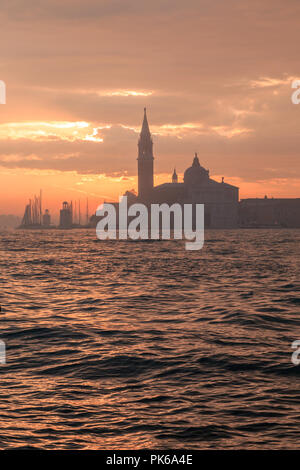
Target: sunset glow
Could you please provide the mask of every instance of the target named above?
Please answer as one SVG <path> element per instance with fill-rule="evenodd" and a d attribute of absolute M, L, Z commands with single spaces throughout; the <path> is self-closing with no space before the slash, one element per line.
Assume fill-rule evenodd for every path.
<path fill-rule="evenodd" d="M 26 60 L 19 57 L 25 49 L 11 34 L 11 30 L 18 27 L 18 22 L 3 9 L 3 36 L 7 44 L 0 72 L 7 89 L 7 100 L 0 110 L 0 152 L 1 212 L 21 213 L 30 194 L 42 186 L 51 207 L 57 211 L 62 199 L 70 198 L 72 191 L 81 190 L 91 198 L 103 195 L 116 199 L 123 190 L 136 188 L 136 151 L 143 107 L 148 107 L 155 148 L 155 176 L 161 181 L 169 181 L 174 167 L 182 175 L 197 150 L 201 163 L 212 173 L 239 184 L 241 196 L 260 197 L 265 194 L 284 197 L 298 197 L 297 176 L 300 171 L 298 154 L 299 108 L 291 103 L 291 83 L 297 76 L 293 54 L 285 49 L 285 56 L 281 64 L 272 59 L 281 47 L 278 36 L 271 27 L 269 40 L 258 50 L 250 45 L 264 36 L 263 30 L 253 31 L 251 21 L 260 17 L 260 7 L 252 8 L 250 17 L 242 6 L 238 7 L 247 48 L 240 45 L 239 28 L 229 10 L 221 6 L 226 47 L 210 36 L 210 26 L 216 17 L 216 11 L 207 5 L 206 22 L 193 15 L 193 6 L 189 7 L 187 15 L 182 16 L 177 3 L 171 7 L 173 27 L 167 31 L 162 20 L 169 18 L 170 12 L 153 9 L 146 15 L 134 10 L 123 11 L 123 20 L 113 14 L 105 18 L 102 28 L 96 25 L 88 12 L 78 35 L 76 20 L 66 21 L 63 17 L 56 25 L 56 36 L 51 35 L 53 17 L 47 17 L 34 10 L 23 22 L 30 21 L 30 15 L 42 15 L 36 29 L 25 33 Z M 289 10 L 279 13 L 275 8 L 272 23 L 285 29 L 284 41 L 289 45 L 295 17 L 289 15 Z M 81 179 L 86 175 L 97 179 L 92 183 Z M 148 26 L 155 23 L 155 36 Z M 140 28 L 145 28 L 149 34 L 140 34 Z M 58 192 L 56 187 L 58 180 L 62 189 Z"/>
<path fill-rule="evenodd" d="M 288 455 L 287 451 L 299 449 L 300 293 L 300 93 L 299 38 L 300 0 L 77 0 L 2 0 L 0 10 L 1 40 L 0 83 L 0 322 L 1 421 L 0 448 L 32 462 L 43 456 L 81 460 L 98 457 L 100 469 L 154 469 L 201 468 L 204 454 L 222 465 L 251 457 Z"/>

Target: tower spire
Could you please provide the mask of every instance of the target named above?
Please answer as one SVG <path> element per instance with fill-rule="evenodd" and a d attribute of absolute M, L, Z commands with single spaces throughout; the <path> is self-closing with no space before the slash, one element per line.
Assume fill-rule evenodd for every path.
<path fill-rule="evenodd" d="M 138 144 L 138 191 L 139 197 L 143 200 L 149 199 L 151 192 L 153 188 L 153 162 L 154 158 L 153 153 L 153 142 L 152 140 L 148 122 L 146 108 L 144 108 L 144 115 L 142 127 Z"/>
<path fill-rule="evenodd" d="M 153 143 L 148 122 L 146 108 L 144 108 L 144 115 L 142 127 L 138 144 L 139 150 L 139 158 L 152 159 L 153 159 Z"/>
<path fill-rule="evenodd" d="M 144 111 L 144 116 L 141 133 L 141 137 L 146 137 L 150 138 L 151 136 L 151 135 L 148 122 L 147 115 L 147 111 L 145 106 Z"/>

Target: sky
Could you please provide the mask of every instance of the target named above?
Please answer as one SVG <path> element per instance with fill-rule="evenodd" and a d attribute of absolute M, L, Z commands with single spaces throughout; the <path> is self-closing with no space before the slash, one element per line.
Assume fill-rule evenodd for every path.
<path fill-rule="evenodd" d="M 91 212 L 102 202 L 115 200 L 126 191 L 137 188 L 137 144 L 145 105 L 154 142 L 155 184 L 170 181 L 175 166 L 181 182 L 186 168 L 190 166 L 196 151 L 202 165 L 210 170 L 210 175 L 219 182 L 224 175 L 225 181 L 240 187 L 240 197 L 300 197 L 300 162 L 299 158 L 300 106 L 292 103 L 292 81 L 300 78 L 299 57 L 300 30 L 299 26 L 300 0 L 185 0 L 79 0 L 2 0 L 0 14 L 0 41 L 1 45 L 0 80 L 4 81 L 7 89 L 6 104 L 0 106 L 0 214 L 22 214 L 25 202 L 42 188 L 44 203 L 53 213 L 57 213 L 63 200 L 80 200 L 83 205 L 88 196 Z"/>

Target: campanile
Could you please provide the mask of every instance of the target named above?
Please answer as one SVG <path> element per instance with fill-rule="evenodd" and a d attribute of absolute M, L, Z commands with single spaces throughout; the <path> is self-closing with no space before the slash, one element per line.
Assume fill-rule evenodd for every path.
<path fill-rule="evenodd" d="M 150 198 L 154 183 L 154 173 L 153 164 L 154 160 L 153 151 L 153 143 L 150 131 L 146 112 L 146 108 L 144 108 L 144 116 L 142 128 L 138 144 L 138 195 L 140 199 L 147 202 Z"/>

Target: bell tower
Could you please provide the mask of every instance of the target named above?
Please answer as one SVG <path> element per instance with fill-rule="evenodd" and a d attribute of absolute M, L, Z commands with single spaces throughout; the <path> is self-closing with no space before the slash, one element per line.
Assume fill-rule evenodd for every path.
<path fill-rule="evenodd" d="M 153 152 L 153 143 L 150 131 L 146 112 L 146 108 L 144 108 L 144 116 L 142 128 L 138 144 L 138 195 L 141 200 L 150 202 L 152 189 L 154 184 L 154 176 L 153 163 L 154 159 Z"/>

